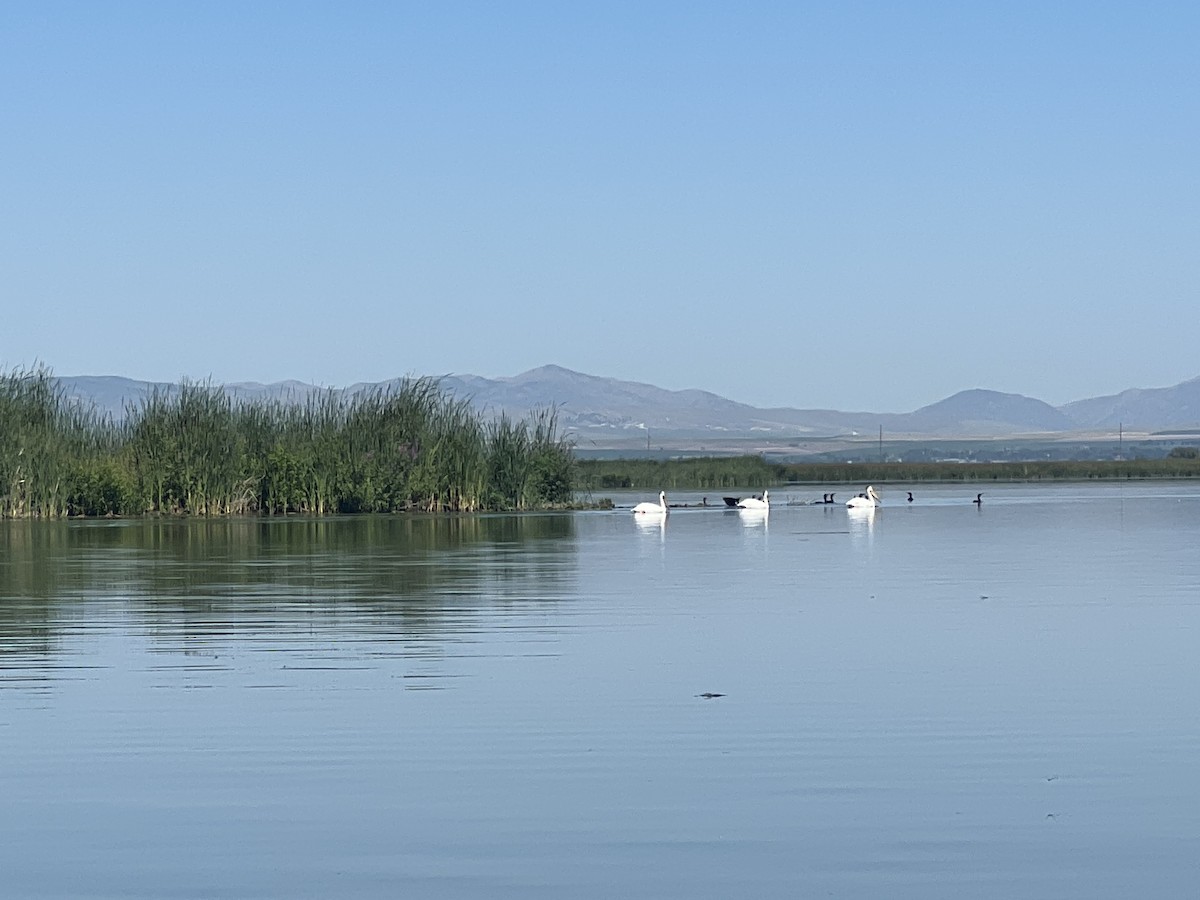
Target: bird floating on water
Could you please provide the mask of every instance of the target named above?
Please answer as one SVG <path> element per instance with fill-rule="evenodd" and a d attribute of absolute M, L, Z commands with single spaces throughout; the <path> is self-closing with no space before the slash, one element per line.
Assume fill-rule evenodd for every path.
<path fill-rule="evenodd" d="M 667 515 L 669 511 L 667 505 L 665 491 L 660 491 L 659 498 L 659 503 L 646 502 L 642 502 L 634 506 L 632 510 L 633 514 L 637 515 L 654 516 L 663 516 Z"/>
<path fill-rule="evenodd" d="M 972 502 L 977 505 L 982 505 L 982 493 L 978 493 L 976 497 Z"/>
<path fill-rule="evenodd" d="M 869 485 L 866 490 L 866 493 L 850 499 L 846 504 L 847 508 L 873 508 L 881 505 L 881 499 L 873 487 Z"/>
<path fill-rule="evenodd" d="M 744 510 L 754 510 L 765 511 L 769 510 L 768 490 L 764 490 L 762 498 L 760 499 L 753 497 L 742 499 L 737 504 L 738 508 Z"/>

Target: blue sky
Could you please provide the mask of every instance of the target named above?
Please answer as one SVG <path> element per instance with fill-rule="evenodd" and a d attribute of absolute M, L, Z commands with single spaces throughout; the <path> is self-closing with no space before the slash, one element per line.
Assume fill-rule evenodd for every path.
<path fill-rule="evenodd" d="M 1200 11 L 1191 3 L 164 3 L 9 2 L 0 7 L 0 367 L 46 363 L 59 374 L 118 374 L 142 379 L 303 380 L 332 386 L 413 374 L 511 375 L 546 363 L 673 388 L 701 387 L 749 403 L 889 412 L 910 410 L 967 387 L 1011 391 L 1058 403 L 1135 387 L 1161 387 L 1200 375 L 1195 329 L 1200 320 Z"/>

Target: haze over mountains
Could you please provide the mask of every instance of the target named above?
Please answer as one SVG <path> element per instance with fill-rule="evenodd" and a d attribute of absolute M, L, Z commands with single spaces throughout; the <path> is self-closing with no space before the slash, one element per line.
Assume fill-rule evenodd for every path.
<path fill-rule="evenodd" d="M 797 408 L 757 408 L 702 390 L 670 391 L 647 384 L 585 374 L 549 364 L 515 376 L 491 379 L 470 375 L 449 375 L 440 379 L 445 389 L 487 413 L 524 417 L 533 408 L 556 406 L 562 427 L 589 441 L 634 438 L 649 431 L 660 437 L 719 437 L 811 438 L 874 434 L 881 428 L 891 437 L 985 437 L 1089 431 L 1162 431 L 1200 428 L 1200 376 L 1168 388 L 1127 390 L 1117 395 L 1084 399 L 1055 407 L 1035 398 L 981 389 L 965 390 L 909 413 L 893 414 Z M 155 388 L 169 390 L 175 386 L 137 381 L 116 376 L 60 377 L 68 395 L 118 416 Z M 234 398 L 275 398 L 297 401 L 325 389 L 295 380 L 269 384 L 243 383 L 223 385 Z M 349 393 L 384 386 L 393 382 L 359 383 L 345 388 Z"/>

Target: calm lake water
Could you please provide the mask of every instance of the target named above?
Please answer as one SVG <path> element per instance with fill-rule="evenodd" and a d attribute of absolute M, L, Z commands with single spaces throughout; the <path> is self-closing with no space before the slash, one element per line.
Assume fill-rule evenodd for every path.
<path fill-rule="evenodd" d="M 266 521 L 0 523 L 0 895 L 25 898 L 479 898 L 986 897 L 1105 898 L 1197 896 L 1200 872 L 1200 484 L 1128 483 L 1095 485 L 985 485 L 982 506 L 970 503 L 978 488 L 917 486 L 911 505 L 902 486 L 884 486 L 884 507 L 870 516 L 835 506 L 782 505 L 819 496 L 824 488 L 779 490 L 767 520 L 720 509 L 676 509 L 664 526 L 637 524 L 627 511 L 557 515 Z M 699 493 L 668 496 L 671 502 L 700 502 Z"/>

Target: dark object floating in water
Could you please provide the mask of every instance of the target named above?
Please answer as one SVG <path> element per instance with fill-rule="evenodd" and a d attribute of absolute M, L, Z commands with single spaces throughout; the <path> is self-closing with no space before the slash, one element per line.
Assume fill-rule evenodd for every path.
<path fill-rule="evenodd" d="M 738 505 L 743 501 L 743 498 L 733 497 L 722 497 L 723 500 L 727 507 L 742 508 Z M 751 495 L 754 500 L 763 500 L 764 495 L 756 494 Z"/>
<path fill-rule="evenodd" d="M 911 491 L 907 492 L 907 502 L 913 502 L 914 499 Z"/>
<path fill-rule="evenodd" d="M 972 501 L 974 504 L 981 505 L 982 501 L 982 493 L 978 493 L 976 498 Z"/>
<path fill-rule="evenodd" d="M 697 695 L 696 696 L 700 698 L 707 699 L 711 699 L 723 697 L 726 695 L 722 693 L 708 692 L 704 692 Z"/>

